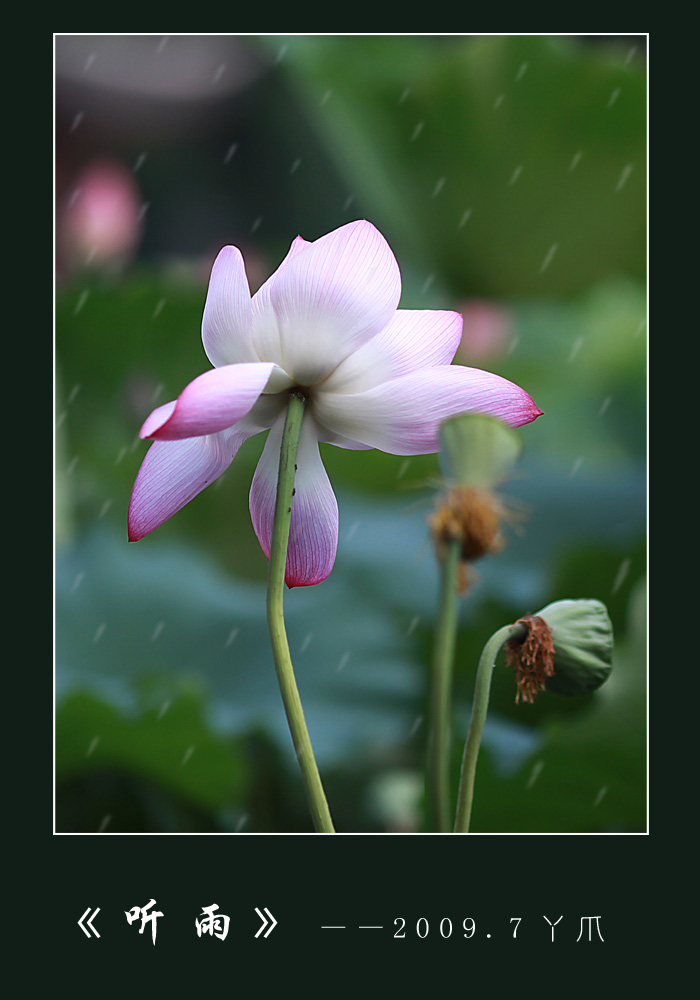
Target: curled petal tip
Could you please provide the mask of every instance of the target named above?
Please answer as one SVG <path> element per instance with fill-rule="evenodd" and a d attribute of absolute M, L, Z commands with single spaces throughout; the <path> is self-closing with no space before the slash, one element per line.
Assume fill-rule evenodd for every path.
<path fill-rule="evenodd" d="M 139 437 L 144 440 L 154 437 L 164 426 L 168 422 L 174 411 L 176 406 L 176 401 L 172 401 L 156 408 L 145 420 L 139 432 Z"/>

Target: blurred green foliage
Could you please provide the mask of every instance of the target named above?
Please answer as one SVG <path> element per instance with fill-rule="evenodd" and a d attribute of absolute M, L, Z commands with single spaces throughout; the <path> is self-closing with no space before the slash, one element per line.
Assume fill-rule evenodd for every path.
<path fill-rule="evenodd" d="M 623 47 L 588 47 L 576 40 L 530 36 L 458 38 L 294 36 L 249 40 L 262 51 L 285 51 L 259 86 L 259 143 L 270 149 L 268 103 L 276 88 L 283 92 L 289 120 L 274 133 L 290 163 L 295 129 L 312 133 L 321 204 L 342 177 L 356 200 L 339 216 L 302 235 L 310 239 L 362 213 L 381 229 L 397 255 L 404 279 L 403 307 L 458 308 L 470 296 L 494 299 L 511 317 L 510 337 L 487 357 L 471 357 L 467 331 L 458 362 L 489 368 L 527 388 L 546 415 L 521 431 L 525 454 L 503 492 L 519 513 L 502 554 L 478 566 L 480 580 L 462 606 L 456 663 L 454 769 L 457 777 L 477 660 L 485 640 L 501 625 L 560 598 L 597 598 L 608 606 L 616 637 L 613 674 L 597 693 L 579 700 L 545 692 L 534 705 L 516 705 L 514 680 L 505 666 L 497 669 L 478 772 L 472 829 L 478 832 L 638 832 L 646 824 L 645 479 L 646 432 L 645 259 L 645 82 L 642 64 Z M 62 281 L 57 293 L 57 616 L 57 828 L 70 831 L 292 831 L 311 830 L 265 634 L 264 586 L 267 564 L 251 528 L 247 497 L 263 439 L 249 440 L 221 479 L 139 545 L 126 543 L 127 499 L 146 446 L 137 436 L 142 419 L 208 366 L 199 337 L 207 274 L 191 263 L 140 261 L 121 276 L 80 272 Z M 421 829 L 425 686 L 437 592 L 437 573 L 425 523 L 441 480 L 438 456 L 405 458 L 322 446 L 322 455 L 340 502 L 340 534 L 337 564 L 325 584 L 291 591 L 286 598 L 291 648 L 309 726 L 338 828 L 349 832 Z M 270 229 L 258 244 L 272 272 L 295 233 Z M 291 176 L 274 190 L 275 201 L 294 203 Z"/>

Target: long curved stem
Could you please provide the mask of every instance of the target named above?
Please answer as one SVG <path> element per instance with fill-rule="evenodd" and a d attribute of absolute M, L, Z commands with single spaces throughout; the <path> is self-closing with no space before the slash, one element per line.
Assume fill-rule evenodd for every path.
<path fill-rule="evenodd" d="M 316 831 L 330 833 L 335 831 L 309 737 L 302 706 L 294 674 L 284 620 L 283 605 L 286 565 L 298 444 L 306 400 L 302 392 L 290 391 L 287 414 L 281 445 L 277 492 L 269 562 L 267 593 L 267 619 L 276 671 L 286 714 Z"/>
<path fill-rule="evenodd" d="M 458 601 L 457 575 L 461 549 L 461 541 L 449 541 L 442 562 L 439 607 L 429 682 L 429 726 L 426 777 L 429 818 L 429 827 L 440 832 L 448 832 L 451 812 L 449 775 L 451 734 L 451 698 Z"/>
<path fill-rule="evenodd" d="M 463 756 L 454 832 L 469 832 L 477 760 L 489 702 L 491 678 L 497 654 L 506 641 L 513 638 L 523 638 L 527 632 L 524 626 L 516 624 L 503 627 L 493 634 L 484 647 L 478 664 L 471 719 Z"/>

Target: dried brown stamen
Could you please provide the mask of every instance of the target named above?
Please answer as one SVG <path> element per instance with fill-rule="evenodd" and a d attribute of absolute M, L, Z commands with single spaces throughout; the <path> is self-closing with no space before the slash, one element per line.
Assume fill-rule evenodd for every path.
<path fill-rule="evenodd" d="M 533 703 L 538 692 L 545 689 L 547 677 L 554 676 L 554 655 L 555 651 L 551 631 L 546 621 L 538 616 L 524 616 L 515 624 L 524 625 L 528 632 L 523 640 L 510 639 L 504 646 L 507 665 L 516 671 L 516 683 L 518 688 L 516 703 L 523 701 Z"/>
<path fill-rule="evenodd" d="M 500 520 L 503 514 L 502 506 L 492 494 L 470 487 L 453 487 L 441 503 L 430 523 L 434 537 L 441 543 L 456 541 L 461 542 L 461 559 L 467 563 L 480 558 L 487 554 L 500 551 L 504 543 L 500 530 Z"/>

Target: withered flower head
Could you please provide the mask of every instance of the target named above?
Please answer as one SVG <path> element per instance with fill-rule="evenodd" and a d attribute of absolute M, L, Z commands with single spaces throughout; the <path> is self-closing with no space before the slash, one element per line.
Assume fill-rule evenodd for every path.
<path fill-rule="evenodd" d="M 517 688 L 516 703 L 523 701 L 533 703 L 538 692 L 545 689 L 547 678 L 554 676 L 554 658 L 555 650 L 551 631 L 546 621 L 541 616 L 524 616 L 515 623 L 525 627 L 527 631 L 524 639 L 511 639 L 505 645 L 506 664 L 515 670 Z"/>
<path fill-rule="evenodd" d="M 536 615 L 526 616 L 516 623 L 527 629 L 524 639 L 511 639 L 505 645 L 506 663 L 516 671 L 517 700 L 532 702 L 538 692 L 544 689 L 565 695 L 587 695 L 597 689 L 610 676 L 614 642 L 612 625 L 606 607 L 600 601 L 589 599 L 555 601 L 542 609 Z"/>
<path fill-rule="evenodd" d="M 431 519 L 431 529 L 437 542 L 443 544 L 452 541 L 459 541 L 461 545 L 461 560 L 468 562 L 476 560 L 489 553 L 495 553 L 502 549 L 504 541 L 500 531 L 500 520 L 503 514 L 502 506 L 496 497 L 489 492 L 467 486 L 454 486 L 441 501 L 437 511 Z"/>
<path fill-rule="evenodd" d="M 441 427 L 441 462 L 448 487 L 447 492 L 439 498 L 436 512 L 429 521 L 439 558 L 443 558 L 446 547 L 459 544 L 458 590 L 463 594 L 475 576 L 470 564 L 486 555 L 499 552 L 505 544 L 500 528 L 503 519 L 513 521 L 514 515 L 493 492 L 493 488 L 504 479 L 521 452 L 520 438 L 513 429 L 494 416 L 474 413 L 465 413 L 444 422 Z"/>

